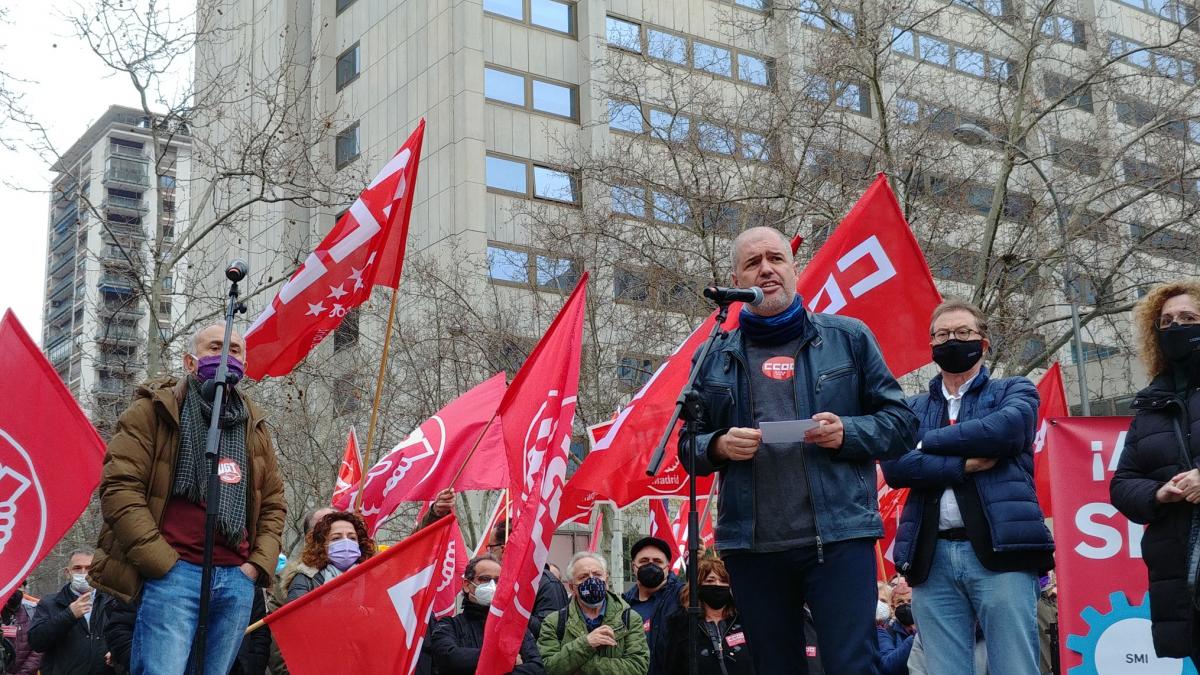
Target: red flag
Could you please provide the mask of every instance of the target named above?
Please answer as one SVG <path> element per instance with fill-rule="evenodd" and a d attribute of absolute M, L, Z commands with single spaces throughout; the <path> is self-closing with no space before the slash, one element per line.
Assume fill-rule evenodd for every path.
<path fill-rule="evenodd" d="M 1046 443 L 1049 418 L 1066 417 L 1070 415 L 1060 363 L 1056 361 L 1043 375 L 1037 385 L 1040 401 L 1037 421 L 1038 429 L 1034 445 L 1035 456 L 1034 469 L 1036 495 L 1046 517 L 1053 517 L 1050 484 L 1049 449 Z"/>
<path fill-rule="evenodd" d="M 648 526 L 649 536 L 658 538 L 666 542 L 672 551 L 676 550 L 676 541 L 673 523 L 669 511 L 669 504 L 666 498 L 654 498 L 649 501 L 649 521 Z"/>
<path fill-rule="evenodd" d="M 500 493 L 493 509 L 487 525 L 482 531 L 474 553 L 476 557 L 481 556 L 489 552 L 487 546 L 490 540 L 491 534 L 498 524 L 505 521 L 508 501 L 507 496 L 507 491 Z"/>
<path fill-rule="evenodd" d="M 493 419 L 505 389 L 505 374 L 499 373 L 457 398 L 423 423 L 368 471 L 363 491 L 362 514 L 372 532 L 405 501 L 433 500 L 441 489 L 449 487 L 466 460 L 466 465 L 453 488 L 461 490 L 498 489 L 509 484 L 501 421 Z M 478 446 L 467 462 L 467 456 L 477 442 Z"/>
<path fill-rule="evenodd" d="M 903 375 L 929 362 L 928 318 L 941 299 L 934 285 L 928 267 L 884 175 L 880 174 L 807 266 L 798 279 L 797 287 L 811 311 L 852 316 L 866 322 L 878 339 L 885 361 L 894 373 Z M 678 461 L 674 434 L 668 444 L 666 461 L 656 477 L 644 476 L 648 460 L 663 431 L 690 370 L 690 359 L 712 329 L 713 316 L 698 327 L 666 360 L 618 416 L 611 430 L 595 445 L 571 480 L 572 495 L 593 492 L 622 508 L 644 497 L 687 495 L 686 474 Z M 725 329 L 737 327 L 739 306 L 733 305 Z M 697 480 L 697 493 L 707 493 L 711 485 L 711 477 Z"/>
<path fill-rule="evenodd" d="M 100 479 L 105 445 L 50 363 L 44 357 L 10 309 L 6 310 L 0 322 L 0 369 L 11 383 L 0 391 L 0 597 L 7 598 L 66 533 L 86 507 Z"/>
<path fill-rule="evenodd" d="M 369 299 L 373 285 L 397 288 L 401 270 L 424 129 L 424 120 L 283 287 L 246 333 L 246 374 L 253 379 L 286 375 L 319 343 L 338 327 L 349 311 Z"/>
<path fill-rule="evenodd" d="M 598 552 L 603 529 L 604 513 L 602 509 L 596 509 L 595 517 L 592 527 L 592 532 L 589 541 L 587 550 L 591 552 Z"/>
<path fill-rule="evenodd" d="M 412 673 L 422 645 L 436 592 L 435 580 L 445 559 L 457 521 L 453 515 L 444 518 L 294 601 L 267 615 L 265 619 L 293 675 L 324 675 L 328 673 Z"/>
<path fill-rule="evenodd" d="M 456 522 L 452 529 L 448 546 L 439 571 L 432 610 L 434 618 L 439 619 L 454 615 L 457 608 L 456 602 L 461 589 L 461 581 L 469 561 L 467 548 L 459 526 Z"/>
<path fill-rule="evenodd" d="M 689 556 L 688 546 L 689 544 L 688 501 L 681 501 L 675 518 L 672 524 L 672 531 L 675 541 L 675 548 L 676 556 L 672 566 L 673 571 L 679 572 L 685 567 Z M 715 539 L 712 523 L 710 506 L 712 494 L 697 497 L 697 507 L 700 523 L 700 550 L 711 547 Z"/>
<path fill-rule="evenodd" d="M 491 606 L 477 673 L 492 675 L 511 672 L 522 642 L 559 514 L 576 403 L 581 354 L 584 311 L 588 273 L 584 272 L 577 286 L 506 391 L 500 410 L 514 487 L 510 494 L 518 508 L 514 525 L 507 539 L 504 576 Z"/>
<path fill-rule="evenodd" d="M 340 466 L 332 499 L 330 504 L 335 510 L 343 511 L 350 510 L 353 494 L 360 480 L 362 471 L 360 453 L 355 430 L 352 426 L 348 435 L 342 462 Z"/>
<path fill-rule="evenodd" d="M 880 513 L 883 523 L 884 535 L 877 545 L 882 553 L 883 565 L 882 573 L 885 580 L 895 575 L 894 551 L 895 541 L 903 509 L 909 492 L 909 488 L 894 489 L 885 486 L 881 492 L 878 500 Z"/>

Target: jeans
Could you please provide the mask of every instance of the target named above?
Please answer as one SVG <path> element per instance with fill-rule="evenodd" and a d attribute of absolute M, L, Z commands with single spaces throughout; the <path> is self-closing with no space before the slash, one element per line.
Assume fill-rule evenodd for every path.
<path fill-rule="evenodd" d="M 1036 615 L 1039 592 L 1038 576 L 1034 571 L 994 572 L 983 567 L 969 542 L 938 539 L 928 579 L 913 588 L 913 611 L 925 650 L 930 675 L 969 675 L 975 670 L 973 656 L 977 623 L 981 626 L 988 658 L 988 670 L 991 675 L 1039 675 L 1039 640 Z"/>
<path fill-rule="evenodd" d="M 162 578 L 145 580 L 136 617 L 131 655 L 131 674 L 136 675 L 182 675 L 189 670 L 189 660 L 198 622 L 202 567 L 180 560 Z M 213 570 L 211 595 L 207 628 L 204 675 L 226 675 L 233 665 L 251 614 L 255 584 L 238 566 L 216 566 Z"/>
<path fill-rule="evenodd" d="M 824 672 L 831 674 L 875 675 L 880 671 L 879 651 L 874 619 L 877 596 L 874 539 L 857 539 L 824 545 L 824 562 L 818 562 L 816 547 L 810 547 L 773 553 L 729 552 L 724 558 L 737 608 L 755 664 L 755 672 L 772 674 L 807 673 L 804 621 L 804 605 L 809 606 L 818 637 L 818 652 Z"/>

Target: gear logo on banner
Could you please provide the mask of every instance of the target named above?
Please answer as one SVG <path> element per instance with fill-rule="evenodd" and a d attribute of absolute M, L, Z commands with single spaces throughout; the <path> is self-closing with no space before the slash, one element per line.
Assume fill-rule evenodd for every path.
<path fill-rule="evenodd" d="M 1152 640 L 1148 593 L 1139 605 L 1131 605 L 1122 591 L 1110 594 L 1111 611 L 1106 614 L 1090 606 L 1081 611 L 1081 618 L 1088 624 L 1088 633 L 1084 635 L 1068 635 L 1067 648 L 1083 656 L 1082 664 L 1069 670 L 1069 675 L 1114 675 L 1118 674 L 1155 675 L 1197 675 L 1197 670 L 1190 660 L 1161 658 L 1156 656 Z"/>
<path fill-rule="evenodd" d="M 0 552 L 4 557 L 22 561 L 18 573 L 14 575 L 13 586 L 26 576 L 37 560 L 38 554 L 42 549 L 46 533 L 47 517 L 46 499 L 31 458 L 22 446 L 4 430 L 0 428 Z M 7 587 L 2 590 L 5 598 L 9 591 Z"/>

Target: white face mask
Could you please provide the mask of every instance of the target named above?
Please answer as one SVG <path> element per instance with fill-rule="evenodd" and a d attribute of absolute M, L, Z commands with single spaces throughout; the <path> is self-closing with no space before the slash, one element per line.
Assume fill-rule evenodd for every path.
<path fill-rule="evenodd" d="M 476 586 L 474 593 L 476 602 L 485 606 L 489 606 L 494 598 L 497 589 L 497 585 L 495 581 L 490 581 Z"/>
<path fill-rule="evenodd" d="M 82 595 L 91 589 L 86 574 L 73 574 L 71 580 L 71 589 L 77 594 Z"/>
<path fill-rule="evenodd" d="M 882 600 L 877 600 L 876 618 L 875 616 L 877 622 L 887 622 L 891 617 L 891 609 L 889 604 Z"/>

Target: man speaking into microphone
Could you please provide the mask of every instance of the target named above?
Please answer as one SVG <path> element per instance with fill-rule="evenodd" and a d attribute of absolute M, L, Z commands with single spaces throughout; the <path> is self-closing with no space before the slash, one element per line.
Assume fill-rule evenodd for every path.
<path fill-rule="evenodd" d="M 90 576 L 93 585 L 127 602 L 138 602 L 131 654 L 131 674 L 181 675 L 187 670 L 198 620 L 205 533 L 208 464 L 204 451 L 213 408 L 212 381 L 216 374 L 224 341 L 224 325 L 211 325 L 194 334 L 183 356 L 184 377 L 151 380 L 138 388 L 107 447 L 99 495 L 104 522 Z M 235 387 L 244 372 L 245 341 L 234 331 L 228 351 L 229 385 L 220 418 L 221 436 L 218 452 L 218 477 L 222 481 L 213 558 L 214 567 L 206 644 L 195 646 L 205 654 L 205 675 L 228 673 L 248 625 L 256 585 L 267 586 L 276 567 L 285 517 L 284 490 L 264 412 Z"/>
<path fill-rule="evenodd" d="M 874 620 L 877 600 L 875 542 L 883 533 L 876 501 L 875 460 L 899 456 L 913 445 L 917 423 L 868 328 L 856 319 L 808 313 L 796 291 L 798 271 L 787 237 L 773 228 L 756 226 L 741 233 L 732 245 L 732 283 L 740 289 L 761 288 L 762 301 L 742 307 L 738 328 L 716 344 L 700 367 L 696 385 L 705 412 L 694 428 L 680 431 L 680 454 L 693 452 L 698 474 L 721 473 L 715 544 L 726 564 L 748 643 L 752 645 L 757 673 L 807 673 L 803 606 L 811 608 L 825 673 L 878 673 L 878 648 Z M 693 430 L 696 434 L 694 448 L 688 441 Z"/>

